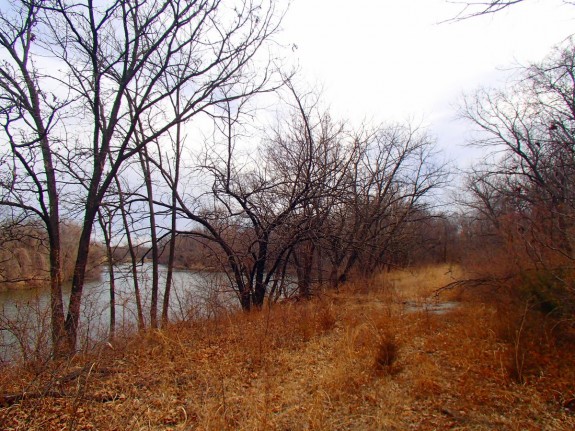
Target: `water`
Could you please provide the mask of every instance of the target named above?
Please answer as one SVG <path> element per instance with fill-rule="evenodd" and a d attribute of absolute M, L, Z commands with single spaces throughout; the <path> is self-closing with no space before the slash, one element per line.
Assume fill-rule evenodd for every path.
<path fill-rule="evenodd" d="M 414 312 L 426 312 L 431 314 L 435 314 L 439 315 L 444 314 L 456 308 L 460 305 L 458 302 L 449 301 L 443 302 L 429 302 L 419 303 L 411 301 L 408 301 L 404 303 L 405 310 L 409 313 Z"/>
<path fill-rule="evenodd" d="M 26 290 L 13 290 L 0 293 L 0 363 L 23 359 L 26 360 L 48 356 L 50 346 L 50 293 L 48 288 Z M 201 317 L 210 317 L 226 309 L 237 307 L 237 300 L 231 290 L 229 281 L 223 273 L 218 273 L 191 271 L 174 271 L 173 276 L 169 313 L 170 321 L 186 320 Z M 89 348 L 97 342 L 107 339 L 109 330 L 110 310 L 109 276 L 106 268 L 102 267 L 101 280 L 88 282 L 84 285 L 78 342 L 79 348 Z M 130 265 L 116 265 L 115 270 L 116 333 L 120 334 L 133 332 L 137 326 L 137 311 L 131 269 Z M 152 275 L 151 264 L 146 263 L 138 267 L 140 292 L 146 325 L 149 326 Z M 160 318 L 167 270 L 164 266 L 160 266 L 158 319 Z M 66 284 L 63 288 L 64 304 L 68 304 L 71 286 Z"/>

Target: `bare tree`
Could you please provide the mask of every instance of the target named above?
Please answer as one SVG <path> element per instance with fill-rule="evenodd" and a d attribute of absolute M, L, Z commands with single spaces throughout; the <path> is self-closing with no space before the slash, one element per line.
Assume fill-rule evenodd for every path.
<path fill-rule="evenodd" d="M 252 67 L 260 49 L 275 32 L 281 19 L 273 0 L 241 0 L 230 2 L 215 0 L 145 2 L 115 0 L 96 5 L 90 1 L 73 3 L 62 0 L 19 2 L 10 14 L 2 17 L 3 49 L 9 54 L 11 63 L 5 63 L 2 106 L 6 138 L 13 141 L 11 147 L 14 163 L 26 171 L 33 184 L 22 191 L 36 195 L 38 207 L 25 204 L 26 199 L 5 201 L 24 210 L 33 211 L 45 219 L 47 227 L 54 231 L 58 223 L 58 188 L 65 187 L 82 199 L 82 227 L 67 317 L 64 324 L 66 348 L 56 345 L 56 351 L 74 351 L 91 235 L 98 209 L 107 190 L 124 162 L 179 123 L 183 122 L 225 100 L 234 100 L 266 89 L 272 78 L 271 62 L 259 62 L 257 67 Z M 58 275 L 54 268 L 54 298 L 53 310 L 54 340 L 58 341 L 63 336 Z M 62 159 L 71 175 L 58 178 L 53 159 L 60 157 L 61 148 L 51 144 L 57 136 L 70 153 Z M 137 142 L 133 139 L 137 124 L 132 119 L 163 119 L 147 130 L 145 138 Z M 177 67 L 185 71 L 167 92 L 160 79 Z M 181 110 L 173 113 L 166 100 L 180 90 Z M 43 69 L 47 78 L 40 82 L 37 65 L 41 58 L 51 66 Z M 58 236 L 52 233 L 54 265 L 57 269 Z M 18 121 L 25 116 L 31 121 Z"/>
<path fill-rule="evenodd" d="M 152 281 L 151 292 L 150 315 L 150 326 L 155 329 L 158 328 L 158 320 L 157 316 L 158 308 L 159 280 L 159 250 L 156 219 L 156 213 L 154 205 L 154 189 L 152 179 L 152 172 L 147 148 L 143 147 L 139 153 L 139 159 L 146 192 L 145 198 L 147 203 L 148 229 L 150 236 L 150 250 L 152 262 Z"/>
<path fill-rule="evenodd" d="M 450 20 L 451 21 L 463 20 L 480 16 L 497 13 L 509 7 L 522 3 L 527 0 L 495 0 L 483 1 L 479 0 L 469 1 L 448 0 L 449 3 L 459 4 L 463 6 L 462 10 L 458 13 L 456 17 Z M 575 4 L 573 1 L 563 0 L 563 3 L 572 5 Z"/>
<path fill-rule="evenodd" d="M 357 135 L 354 141 L 357 148 L 356 155 L 348 171 L 347 185 L 342 196 L 342 201 L 334 207 L 325 227 L 324 246 L 332 266 L 330 279 L 333 286 L 345 281 L 357 264 L 361 263 L 366 273 L 373 272 L 377 267 L 393 263 L 391 246 L 409 224 L 419 219 L 413 217 L 430 204 L 426 199 L 436 189 L 444 185 L 448 174 L 445 165 L 435 160 L 433 141 L 416 129 L 400 125 L 388 127 L 382 127 L 372 132 L 364 132 Z"/>
<path fill-rule="evenodd" d="M 476 195 L 483 196 L 484 205 L 494 205 L 493 198 L 484 194 L 490 189 L 491 195 L 498 194 L 500 202 L 505 202 L 507 208 L 499 208 L 503 213 L 513 211 L 527 218 L 541 217 L 540 223 L 533 224 L 542 229 L 536 240 L 570 259 L 572 258 L 573 240 L 570 233 L 574 214 L 574 196 L 569 180 L 573 175 L 575 167 L 575 157 L 573 132 L 575 123 L 575 106 L 572 96 L 575 86 L 575 49 L 570 45 L 562 50 L 558 50 L 543 63 L 526 68 L 522 75 L 522 81 L 501 92 L 480 91 L 474 99 L 467 99 L 463 114 L 483 130 L 474 143 L 490 149 L 493 156 L 483 169 L 475 174 L 484 188 L 483 194 L 476 188 Z M 491 212 L 496 216 L 492 206 Z"/>
<path fill-rule="evenodd" d="M 114 220 L 115 213 L 118 208 L 113 208 L 109 205 L 101 205 L 98 211 L 98 222 L 104 239 L 104 243 L 106 259 L 106 266 L 109 277 L 109 305 L 110 309 L 109 332 L 109 340 L 112 341 L 114 339 L 116 331 L 116 284 L 114 251 L 114 247 L 112 243 Z"/>
<path fill-rule="evenodd" d="M 58 95 L 50 91 L 55 81 L 41 69 L 35 58 L 43 53 L 36 42 L 38 31 L 43 31 L 41 1 L 20 2 L 6 10 L 0 11 L 0 47 L 3 53 L 3 59 L 0 65 L 0 116 L 3 130 L 2 139 L 5 145 L 0 155 L 2 178 L 0 204 L 17 209 L 19 214 L 32 214 L 42 220 L 47 232 L 49 242 L 52 339 L 56 351 L 61 350 L 61 343 L 64 338 L 64 317 L 62 292 L 59 190 L 57 180 L 57 165 L 54 155 L 55 147 L 60 144 L 52 132 L 61 125 L 63 109 L 73 100 L 66 93 Z"/>
<path fill-rule="evenodd" d="M 515 257 L 515 263 L 520 270 L 543 269 L 550 271 L 560 280 L 564 268 L 572 266 L 575 222 L 575 193 L 572 186 L 572 179 L 575 173 L 575 104 L 573 97 L 575 90 L 575 47 L 571 43 L 557 49 L 543 62 L 524 68 L 517 81 L 500 91 L 483 90 L 465 101 L 462 114 L 479 128 L 479 132 L 472 144 L 485 148 L 488 156 L 482 165 L 470 173 L 470 189 L 473 197 L 470 203 L 477 214 L 489 221 L 494 229 Z M 562 284 L 569 290 L 569 283 L 563 280 Z"/>
<path fill-rule="evenodd" d="M 333 211 L 343 202 L 348 185 L 348 173 L 357 155 L 357 148 L 354 144 L 352 135 L 343 122 L 335 122 L 328 113 L 320 111 L 318 98 L 312 94 L 300 95 L 288 81 L 288 87 L 293 106 L 293 112 L 286 124 L 275 131 L 266 152 L 268 165 L 285 181 L 287 191 L 291 191 L 294 184 L 299 184 L 309 188 L 307 197 L 302 203 L 301 208 L 294 212 L 283 230 L 286 237 L 295 239 L 290 250 L 290 266 L 295 266 L 298 286 L 297 290 L 299 297 L 306 298 L 312 295 L 312 285 L 319 283 L 323 273 L 321 242 L 325 233 L 324 228 Z"/>
<path fill-rule="evenodd" d="M 178 189 L 180 182 L 180 176 L 182 161 L 182 155 L 186 138 L 184 134 L 182 124 L 180 123 L 176 125 L 174 132 L 169 135 L 171 144 L 170 153 L 166 152 L 165 156 L 165 160 L 173 159 L 169 169 L 169 175 L 164 176 L 170 190 L 171 206 L 169 210 L 170 222 L 169 230 L 168 255 L 167 266 L 162 309 L 162 324 L 167 325 L 169 318 L 169 311 L 175 261 L 177 233 L 177 225 Z M 175 112 L 180 112 L 180 100 L 178 91 L 170 101 Z M 161 160 L 161 149 L 158 147 L 157 152 Z"/>
<path fill-rule="evenodd" d="M 295 246 L 312 238 L 319 219 L 319 207 L 324 214 L 329 205 L 318 205 L 322 198 L 325 203 L 345 171 L 342 166 L 346 162 L 332 143 L 336 138 L 326 135 L 328 131 L 337 135 L 326 117 L 313 120 L 296 95 L 293 115 L 285 130 L 276 130 L 268 136 L 267 142 L 249 158 L 240 157 L 236 149 L 238 130 L 242 125 L 242 118 L 246 100 L 222 104 L 222 114 L 215 119 L 223 143 L 209 143 L 202 163 L 200 177 L 210 178 L 209 187 L 202 195 L 194 197 L 177 191 L 178 213 L 201 227 L 183 233 L 211 242 L 220 251 L 224 269 L 229 271 L 232 286 L 237 293 L 242 308 L 262 307 L 266 295 L 282 291 L 282 283 L 285 278 L 287 264 Z M 167 171 L 167 165 L 157 164 L 171 190 L 176 192 L 173 173 Z M 161 203 L 166 209 L 173 208 L 173 201 Z"/>
<path fill-rule="evenodd" d="M 140 331 L 145 330 L 145 323 L 140 288 L 140 283 L 138 267 L 138 258 L 135 245 L 133 239 L 133 234 L 132 230 L 134 225 L 133 220 L 129 213 L 130 206 L 129 197 L 131 194 L 130 192 L 126 193 L 126 187 L 122 185 L 120 178 L 117 174 L 113 181 L 118 198 L 118 206 L 121 217 L 123 230 L 126 240 L 126 249 L 129 256 L 130 268 L 132 276 L 132 280 L 134 287 L 134 295 L 136 303 L 137 324 Z"/>

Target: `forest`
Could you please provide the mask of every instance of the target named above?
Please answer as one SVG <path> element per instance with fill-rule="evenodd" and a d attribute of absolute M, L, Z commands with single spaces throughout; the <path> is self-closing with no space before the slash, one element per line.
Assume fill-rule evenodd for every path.
<path fill-rule="evenodd" d="M 18 0 L 0 9 L 0 291 L 49 291 L 48 302 L 30 308 L 42 323 L 33 331 L 2 308 L 2 348 L 13 350 L 13 360 L 0 362 L 0 429 L 401 429 L 414 424 L 415 429 L 571 429 L 575 424 L 575 370 L 571 351 L 575 343 L 575 42 L 567 38 L 543 59 L 520 67 L 504 87 L 480 89 L 462 99 L 459 113 L 474 133 L 468 145 L 484 155 L 466 170 L 447 160 L 430 132 L 415 122 L 356 125 L 333 115 L 319 92 L 312 90 L 284 60 L 290 52 L 274 42 L 289 5 L 275 0 L 109 1 Z M 175 280 L 181 272 L 218 275 L 216 294 L 232 298 L 227 309 L 187 319 L 173 313 Z M 105 337 L 97 338 L 80 322 L 90 280 L 107 279 Z M 455 20 L 471 20 L 512 7 L 520 1 L 469 2 Z M 122 266 L 135 307 L 132 327 L 119 323 L 124 309 L 117 292 Z M 421 401 L 420 410 L 405 408 L 398 400 Z M 105 405 L 114 406 L 113 421 L 106 424 Z M 153 400 L 144 407 L 138 393 Z"/>

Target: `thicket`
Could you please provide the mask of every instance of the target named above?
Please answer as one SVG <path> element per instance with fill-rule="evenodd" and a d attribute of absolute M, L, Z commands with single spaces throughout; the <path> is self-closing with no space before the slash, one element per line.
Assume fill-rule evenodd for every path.
<path fill-rule="evenodd" d="M 575 49 L 571 41 L 558 48 L 545 60 L 525 68 L 513 83 L 503 90 L 493 91 L 481 91 L 466 100 L 462 113 L 480 129 L 473 144 L 486 149 L 488 156 L 474 168 L 469 177 L 468 188 L 470 193 L 466 205 L 469 210 L 467 225 L 463 227 L 462 235 L 466 237 L 473 251 L 472 256 L 495 278 L 514 281 L 519 296 L 527 299 L 542 311 L 573 319 L 575 311 L 574 256 L 573 252 L 575 229 L 575 196 L 573 185 L 575 174 L 575 101 L 572 96 L 575 89 Z M 468 266 L 473 267 L 473 260 L 467 260 Z"/>

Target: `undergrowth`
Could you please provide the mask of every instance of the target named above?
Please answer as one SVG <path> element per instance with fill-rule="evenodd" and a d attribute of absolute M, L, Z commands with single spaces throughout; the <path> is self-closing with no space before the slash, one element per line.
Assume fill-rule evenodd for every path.
<path fill-rule="evenodd" d="M 338 292 L 327 291 L 308 302 L 279 304 L 256 312 L 222 314 L 211 320 L 187 322 L 101 346 L 92 354 L 34 366 L 5 368 L 0 375 L 0 430 L 288 430 L 475 429 L 537 429 L 574 430 L 575 417 L 570 404 L 575 397 L 575 375 L 571 352 L 573 344 L 555 334 L 551 321 L 504 302 L 493 303 L 480 294 L 445 291 L 446 297 L 433 297 L 435 290 L 461 275 L 459 269 L 445 266 L 424 268 L 416 271 L 386 273 L 365 281 L 350 283 Z M 462 298 L 458 306 L 440 314 L 423 305 L 427 302 L 452 300 Z M 405 303 L 422 305 L 408 308 Z"/>

